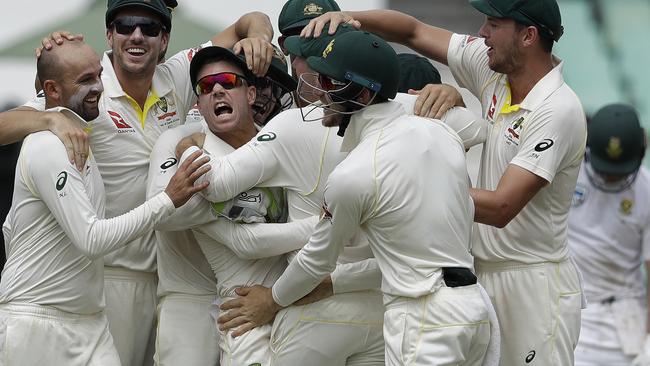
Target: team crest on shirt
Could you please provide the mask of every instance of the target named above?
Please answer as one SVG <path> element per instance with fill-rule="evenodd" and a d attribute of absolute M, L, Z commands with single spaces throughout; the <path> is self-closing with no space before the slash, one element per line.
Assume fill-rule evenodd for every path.
<path fill-rule="evenodd" d="M 620 213 L 627 216 L 631 215 L 633 207 L 633 201 L 629 199 L 623 199 L 620 203 L 619 209 Z"/>
<path fill-rule="evenodd" d="M 587 197 L 588 191 L 586 186 L 579 184 L 577 184 L 575 188 L 571 203 L 572 206 L 575 207 L 579 206 L 584 203 Z"/>
<path fill-rule="evenodd" d="M 522 125 L 524 121 L 524 117 L 520 117 L 511 123 L 506 129 L 504 133 L 506 141 L 506 144 L 511 145 L 518 146 L 520 141 L 520 136 L 522 129 Z"/>
<path fill-rule="evenodd" d="M 168 99 L 165 97 L 161 97 L 152 107 L 152 112 L 156 117 L 161 127 L 170 126 L 177 124 L 176 122 L 181 122 L 177 116 L 176 105 L 173 99 Z"/>

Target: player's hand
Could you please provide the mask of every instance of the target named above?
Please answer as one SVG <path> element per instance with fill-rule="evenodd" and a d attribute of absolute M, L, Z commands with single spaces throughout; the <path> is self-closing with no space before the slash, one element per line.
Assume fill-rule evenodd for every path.
<path fill-rule="evenodd" d="M 245 38 L 237 42 L 233 47 L 233 52 L 236 54 L 244 53 L 249 70 L 259 77 L 264 77 L 271 63 L 274 52 L 273 45 L 264 39 L 255 37 L 248 37 L 250 38 Z"/>
<path fill-rule="evenodd" d="M 86 161 L 88 157 L 89 149 L 89 139 L 87 134 L 80 126 L 78 122 L 69 118 L 60 112 L 48 112 L 42 115 L 48 120 L 46 122 L 49 130 L 57 136 L 64 144 L 70 162 L 76 166 L 79 171 L 83 170 Z"/>
<path fill-rule="evenodd" d="M 53 44 L 61 45 L 66 40 L 78 40 L 82 41 L 84 37 L 82 34 L 78 34 L 74 35 L 67 31 L 55 31 L 47 37 L 42 39 L 42 45 L 36 48 L 35 51 L 36 57 L 39 58 L 43 50 L 49 50 L 53 48 Z"/>
<path fill-rule="evenodd" d="M 414 108 L 414 114 L 418 116 L 439 119 L 441 119 L 448 110 L 456 106 L 465 106 L 460 92 L 453 86 L 446 84 L 428 84 L 420 90 L 409 89 L 408 93 L 414 95 L 418 95 Z"/>
<path fill-rule="evenodd" d="M 262 325 L 269 323 L 274 319 L 275 315 L 282 307 L 273 300 L 271 289 L 258 285 L 250 287 L 244 287 L 236 289 L 236 293 L 241 297 L 224 302 L 220 307 L 221 315 L 218 319 L 219 329 L 224 331 L 238 327 L 232 333 L 232 337 L 238 337 L 251 330 Z"/>
<path fill-rule="evenodd" d="M 206 188 L 210 183 L 206 181 L 194 186 L 195 181 L 210 170 L 211 166 L 207 164 L 210 159 L 206 156 L 199 158 L 202 154 L 202 151 L 197 151 L 192 154 L 181 164 L 176 172 L 172 177 L 165 190 L 177 209 L 184 204 L 196 193 Z"/>
<path fill-rule="evenodd" d="M 182 155 L 188 148 L 192 146 L 196 146 L 202 149 L 205 139 L 205 133 L 195 133 L 182 139 L 177 145 L 175 152 L 177 159 L 180 159 Z"/>
<path fill-rule="evenodd" d="M 360 29 L 361 25 L 359 21 L 352 18 L 352 16 L 345 12 L 328 12 L 311 20 L 303 29 L 299 36 L 307 38 L 312 36 L 315 38 L 320 36 L 325 25 L 329 22 L 328 34 L 333 35 L 340 24 L 351 24 L 355 29 Z"/>
<path fill-rule="evenodd" d="M 308 294 L 294 303 L 293 305 L 305 305 L 313 303 L 324 299 L 329 297 L 333 295 L 333 286 L 331 276 L 327 276 L 321 283 Z"/>

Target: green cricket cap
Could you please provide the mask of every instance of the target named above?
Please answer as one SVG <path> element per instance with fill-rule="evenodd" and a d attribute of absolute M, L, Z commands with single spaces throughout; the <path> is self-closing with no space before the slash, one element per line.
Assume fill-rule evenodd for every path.
<path fill-rule="evenodd" d="M 633 107 L 623 104 L 611 104 L 600 109 L 593 117 L 588 125 L 588 136 L 589 158 L 594 170 L 602 174 L 615 175 L 629 175 L 638 169 L 642 162 L 645 149 L 645 133 L 639 122 L 638 114 Z"/>
<path fill-rule="evenodd" d="M 297 81 L 290 75 L 289 71 L 289 67 L 287 63 L 286 59 L 283 53 L 274 45 L 274 55 L 272 59 L 271 63 L 265 77 L 269 78 L 278 84 L 282 87 L 289 91 L 294 91 L 297 87 Z"/>
<path fill-rule="evenodd" d="M 326 32 L 321 33 L 320 37 L 304 38 L 297 36 L 288 36 L 284 42 L 285 49 L 291 54 L 298 57 L 307 58 L 311 56 L 319 56 L 333 38 L 344 33 L 357 30 L 349 24 L 343 24 L 338 27 L 336 32 L 334 35 L 330 35 Z M 327 23 L 325 27 L 327 27 L 329 23 Z"/>
<path fill-rule="evenodd" d="M 405 53 L 397 54 L 398 58 L 400 72 L 399 81 L 398 92 L 403 93 L 407 93 L 409 89 L 419 90 L 428 84 L 441 84 L 441 77 L 439 72 L 427 58 L 415 54 Z"/>
<path fill-rule="evenodd" d="M 470 4 L 479 11 L 488 16 L 499 18 L 512 19 L 521 24 L 531 26 L 536 26 L 539 30 L 541 34 L 557 42 L 563 34 L 564 30 L 562 24 L 560 10 L 556 0 L 470 0 Z"/>
<path fill-rule="evenodd" d="M 293 35 L 307 25 L 311 19 L 315 18 L 327 12 L 334 11 L 340 11 L 338 4 L 332 0 L 288 0 L 284 5 L 280 13 L 278 20 L 278 28 L 283 35 Z"/>
<path fill-rule="evenodd" d="M 386 98 L 392 99 L 396 97 L 399 79 L 399 67 L 397 55 L 391 46 L 381 38 L 371 33 L 363 31 L 350 31 L 334 37 L 318 56 L 310 56 L 307 60 L 308 64 L 314 71 L 339 81 L 349 81 L 367 88 Z"/>

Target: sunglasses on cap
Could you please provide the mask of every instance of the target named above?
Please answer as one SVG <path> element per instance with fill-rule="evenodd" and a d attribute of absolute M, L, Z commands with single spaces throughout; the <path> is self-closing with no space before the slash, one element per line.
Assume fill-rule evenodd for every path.
<path fill-rule="evenodd" d="M 231 72 L 222 72 L 222 73 L 207 75 L 201 78 L 197 83 L 195 89 L 195 93 L 198 95 L 208 94 L 211 93 L 216 83 L 217 84 L 221 85 L 224 89 L 229 90 L 241 86 L 244 80 L 246 80 L 245 77 Z"/>
<path fill-rule="evenodd" d="M 126 16 L 115 19 L 111 24 L 111 28 L 112 26 L 118 34 L 125 35 L 130 35 L 139 27 L 143 35 L 150 37 L 157 37 L 162 30 L 166 30 L 165 26 L 159 22 L 150 18 L 135 16 Z"/>

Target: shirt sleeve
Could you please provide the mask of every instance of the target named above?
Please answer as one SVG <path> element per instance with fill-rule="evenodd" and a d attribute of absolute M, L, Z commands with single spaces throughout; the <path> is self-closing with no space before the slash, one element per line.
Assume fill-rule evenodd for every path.
<path fill-rule="evenodd" d="M 240 258 L 252 260 L 280 255 L 302 248 L 309 239 L 318 220 L 317 216 L 286 223 L 279 223 L 239 224 L 226 220 L 220 220 L 199 226 L 196 230 L 208 236 L 217 242 L 227 246 Z"/>
<path fill-rule="evenodd" d="M 521 167 L 551 183 L 557 172 L 572 164 L 579 164 L 584 155 L 586 140 L 586 123 L 584 114 L 576 108 L 571 109 L 556 105 L 556 101 L 550 101 L 527 116 L 522 123 L 522 131 L 519 149 L 516 156 L 512 159 L 511 163 Z"/>
<path fill-rule="evenodd" d="M 337 260 L 344 247 L 359 229 L 366 207 L 370 207 L 373 193 L 365 190 L 369 185 L 360 175 L 351 180 L 350 174 L 344 174 L 336 171 L 330 175 L 325 191 L 322 209 L 323 213 L 314 233 L 307 244 L 296 256 L 272 288 L 272 294 L 276 303 L 282 306 L 287 306 L 306 295 L 318 285 L 324 277 L 336 268 Z"/>
<path fill-rule="evenodd" d="M 483 90 L 490 80 L 497 74 L 489 68 L 487 52 L 488 48 L 483 41 L 485 39 L 467 35 L 455 34 L 451 38 L 448 50 L 448 65 L 455 79 L 461 87 L 466 88 L 480 100 L 483 100 L 482 96 Z"/>
<path fill-rule="evenodd" d="M 157 141 L 151 153 L 147 189 L 147 198 L 153 197 L 165 190 L 171 178 L 177 171 L 179 164 L 175 156 L 175 147 L 181 139 L 194 133 L 202 131 L 200 124 L 183 126 L 170 130 L 164 132 Z M 216 220 L 216 216 L 213 211 L 210 204 L 199 195 L 195 195 L 190 198 L 186 204 L 176 209 L 173 214 L 158 222 L 155 227 L 156 230 L 167 231 L 176 231 L 189 229 L 195 226 L 210 222 Z"/>
<path fill-rule="evenodd" d="M 376 290 L 380 289 L 382 280 L 382 275 L 375 258 L 370 258 L 357 262 L 342 264 L 338 264 L 336 268 L 331 274 L 333 289 L 334 294 L 370 290 Z"/>
<path fill-rule="evenodd" d="M 26 107 L 32 108 L 38 111 L 44 111 L 46 110 L 45 105 L 46 107 L 44 92 L 41 91 L 32 99 L 24 103 L 23 106 Z"/>
<path fill-rule="evenodd" d="M 68 160 L 64 146 L 55 135 L 48 134 L 36 142 L 32 141 L 24 151 L 27 158 L 27 174 L 35 195 L 42 199 L 73 244 L 85 255 L 92 259 L 101 257 L 153 229 L 155 223 L 174 212 L 175 208 L 169 197 L 164 193 L 157 195 L 129 212 L 114 218 L 106 219 L 99 219 L 96 211 L 90 201 L 80 173 Z"/>
<path fill-rule="evenodd" d="M 308 151 L 319 147 L 309 146 L 309 140 L 297 135 L 301 132 L 296 130 L 295 124 L 300 122 L 292 118 L 293 113 L 285 114 L 290 111 L 285 111 L 276 117 L 268 124 L 249 142 L 235 151 L 225 156 L 210 160 L 212 168 L 209 172 L 197 180 L 197 184 L 207 181 L 211 184 L 200 193 L 210 202 L 221 202 L 226 201 L 255 186 L 266 187 L 283 187 L 289 190 L 301 192 L 301 187 L 308 184 L 303 182 L 309 174 L 302 174 L 303 169 L 318 169 L 311 160 L 312 152 Z M 191 147 L 182 154 L 181 162 L 199 148 Z"/>
<path fill-rule="evenodd" d="M 448 126 L 457 133 L 461 140 L 465 149 L 468 149 L 474 146 L 485 142 L 487 134 L 487 130 L 488 122 L 475 114 L 468 109 L 463 107 L 454 107 L 447 111 L 441 120 Z"/>

